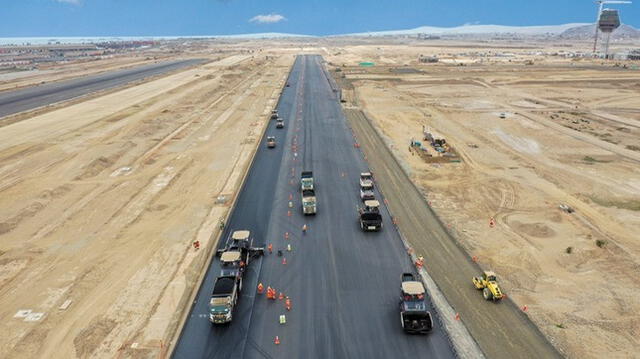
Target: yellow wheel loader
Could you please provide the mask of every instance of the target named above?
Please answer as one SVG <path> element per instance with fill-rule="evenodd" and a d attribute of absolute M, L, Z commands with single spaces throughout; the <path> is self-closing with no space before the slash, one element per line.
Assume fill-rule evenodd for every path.
<path fill-rule="evenodd" d="M 478 290 L 482 290 L 484 299 L 487 300 L 492 300 L 496 301 L 502 299 L 504 295 L 503 294 L 497 282 L 496 275 L 494 272 L 488 271 L 483 272 L 481 277 L 473 277 L 472 281 Z"/>

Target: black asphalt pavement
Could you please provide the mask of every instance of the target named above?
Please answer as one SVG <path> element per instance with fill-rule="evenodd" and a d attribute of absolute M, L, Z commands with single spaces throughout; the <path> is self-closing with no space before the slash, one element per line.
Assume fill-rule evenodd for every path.
<path fill-rule="evenodd" d="M 434 315 L 435 329 L 430 335 L 405 335 L 401 329 L 398 304 L 401 272 L 411 270 L 412 266 L 387 211 L 383 206 L 384 229 L 377 233 L 363 233 L 358 225 L 356 208 L 361 202 L 359 196 L 359 173 L 368 169 L 360 151 L 354 147 L 354 141 L 335 94 L 330 88 L 319 56 L 299 56 L 296 61 L 289 77 L 290 87 L 285 88 L 278 106 L 279 113 L 286 121 L 285 129 L 276 129 L 272 120 L 265 135 L 276 135 L 278 146 L 269 150 L 261 143 L 223 236 L 234 230 L 249 229 L 258 245 L 274 244 L 274 253 L 252 262 L 245 275 L 244 288 L 232 324 L 214 327 L 208 320 L 208 303 L 213 284 L 220 270 L 218 258 L 213 259 L 198 293 L 173 354 L 175 358 L 453 358 L 454 354 L 446 334 Z M 316 216 L 302 216 L 300 202 L 299 178 L 301 170 L 313 170 L 319 211 Z M 270 301 L 255 292 L 258 282 L 275 288 L 291 298 L 292 310 L 286 311 L 282 300 Z M 286 264 L 275 253 L 278 249 L 283 251 Z M 281 313 L 286 315 L 286 324 L 278 324 Z M 308 225 L 307 234 L 301 232 L 304 224 Z M 273 344 L 276 336 L 281 340 L 279 345 Z M 292 197 L 293 207 L 288 206 Z"/>
<path fill-rule="evenodd" d="M 121 86 L 131 82 L 207 61 L 200 59 L 169 61 L 140 66 L 128 69 L 114 71 L 62 81 L 54 82 L 13 91 L 0 92 L 0 118 L 9 115 L 33 109 L 43 106 L 67 100 L 93 92 Z"/>

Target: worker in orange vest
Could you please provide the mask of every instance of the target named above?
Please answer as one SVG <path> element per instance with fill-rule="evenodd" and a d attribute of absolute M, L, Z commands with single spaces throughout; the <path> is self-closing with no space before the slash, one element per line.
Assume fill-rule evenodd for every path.
<path fill-rule="evenodd" d="M 200 242 L 197 240 L 193 242 L 193 246 L 197 251 L 200 247 Z"/>
<path fill-rule="evenodd" d="M 273 245 L 270 243 L 268 246 L 268 250 L 271 255 L 273 249 Z"/>

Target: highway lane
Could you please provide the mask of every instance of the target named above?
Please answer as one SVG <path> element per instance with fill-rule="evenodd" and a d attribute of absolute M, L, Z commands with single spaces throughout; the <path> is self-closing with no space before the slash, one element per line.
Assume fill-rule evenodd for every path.
<path fill-rule="evenodd" d="M 282 249 L 288 264 L 282 264 L 282 258 L 272 254 L 252 263 L 245 279 L 245 287 L 234 321 L 228 326 L 214 327 L 207 320 L 207 307 L 214 280 L 219 271 L 219 260 L 212 261 L 174 353 L 174 358 L 371 358 L 414 357 L 453 358 L 454 354 L 447 337 L 434 314 L 436 329 L 428 336 L 406 335 L 401 331 L 398 307 L 401 272 L 411 270 L 412 266 L 387 211 L 383 208 L 385 227 L 380 233 L 361 233 L 357 220 L 356 206 L 360 204 L 358 174 L 368 168 L 359 151 L 353 147 L 353 139 L 335 95 L 331 90 L 321 66 L 321 56 L 301 56 L 296 60 L 289 79 L 291 87 L 285 88 L 278 109 L 286 121 L 285 130 L 277 130 L 271 123 L 266 134 L 276 134 L 279 146 L 274 150 L 267 150 L 261 145 L 226 231 L 249 228 L 261 244 L 273 243 L 275 249 Z M 300 207 L 299 174 L 304 169 L 313 170 L 317 188 L 318 215 L 303 217 Z M 293 310 L 287 312 L 282 301 L 267 301 L 264 295 L 256 295 L 255 289 L 258 282 L 274 287 L 291 297 Z M 280 314 L 286 314 L 287 322 L 284 326 L 277 322 Z M 302 224 L 308 224 L 310 230 L 303 235 Z M 276 334 L 281 339 L 280 346 L 273 343 Z M 293 198 L 293 209 L 288 206 L 289 198 Z M 284 248 L 291 243 L 291 253 Z"/>
<path fill-rule="evenodd" d="M 0 92 L 0 117 L 34 109 L 43 106 L 67 100 L 93 92 L 121 86 L 131 82 L 186 67 L 205 62 L 204 58 L 185 60 L 169 61 L 135 67 L 130 69 L 119 70 L 68 80 L 54 82 L 13 91 Z"/>

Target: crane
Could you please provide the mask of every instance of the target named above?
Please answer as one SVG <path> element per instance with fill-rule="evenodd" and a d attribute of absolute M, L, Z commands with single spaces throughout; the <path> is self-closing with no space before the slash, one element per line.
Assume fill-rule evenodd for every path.
<path fill-rule="evenodd" d="M 629 4 L 633 3 L 631 1 L 613 0 L 596 0 L 595 3 L 598 4 L 598 11 L 596 20 L 595 33 L 594 47 L 593 50 L 594 54 L 596 53 L 598 37 L 598 32 L 599 30 L 598 25 L 603 8 L 604 4 Z"/>

